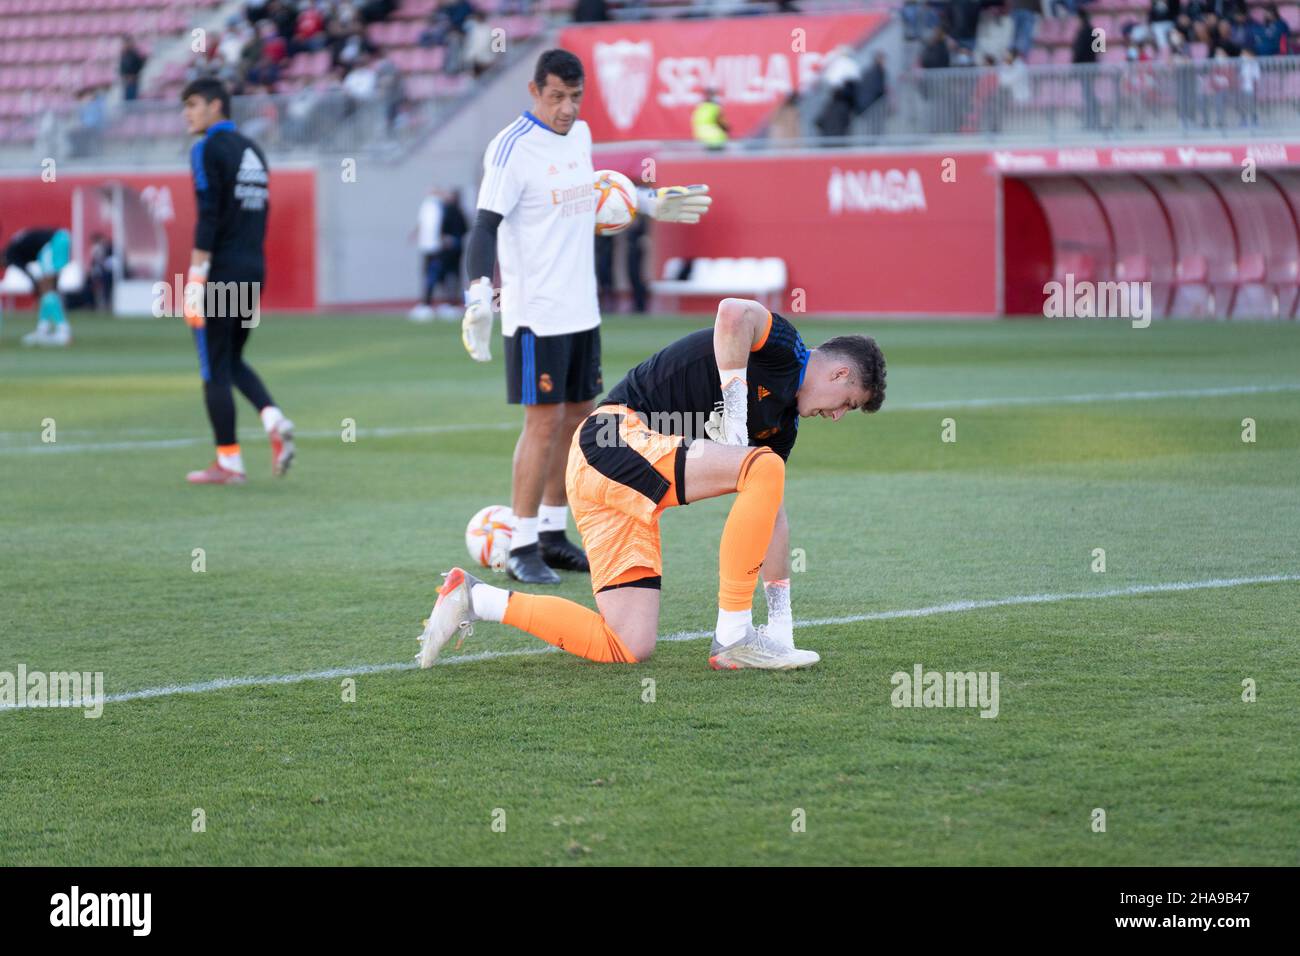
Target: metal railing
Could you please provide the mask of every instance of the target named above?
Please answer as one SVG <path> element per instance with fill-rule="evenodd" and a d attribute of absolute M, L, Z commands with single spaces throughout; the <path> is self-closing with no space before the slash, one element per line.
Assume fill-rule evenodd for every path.
<path fill-rule="evenodd" d="M 941 136 L 982 136 L 988 138 L 1058 140 L 1132 137 L 1149 134 L 1205 136 L 1208 130 L 1238 135 L 1300 133 L 1300 61 L 1287 56 L 1167 63 L 1146 62 L 1050 66 L 1005 66 L 985 68 L 913 69 L 892 78 L 888 94 L 854 119 L 846 134 L 847 140 L 883 141 Z"/>

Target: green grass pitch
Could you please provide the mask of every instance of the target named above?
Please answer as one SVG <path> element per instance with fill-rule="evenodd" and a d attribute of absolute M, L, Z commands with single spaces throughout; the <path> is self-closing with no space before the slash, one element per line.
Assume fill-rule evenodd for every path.
<path fill-rule="evenodd" d="M 460 654 L 487 656 L 422 672 L 408 667 L 442 570 L 464 561 L 463 526 L 480 506 L 509 501 L 509 463 L 520 415 L 505 405 L 499 342 L 491 367 L 468 361 L 454 325 L 414 326 L 398 319 L 266 317 L 248 354 L 303 435 L 294 472 L 275 481 L 255 415 L 238 400 L 250 484 L 239 488 L 188 488 L 183 474 L 212 458 L 192 345 L 183 323 L 74 318 L 77 341 L 68 352 L 20 349 L 31 315 L 6 314 L 0 353 L 0 669 L 103 671 L 110 701 L 93 721 L 74 708 L 0 711 L 0 864 L 1298 864 L 1300 827 L 1300 325 L 1159 323 L 1144 331 L 1108 322 L 798 323 L 810 345 L 849 328 L 876 334 L 889 360 L 889 399 L 880 415 L 805 421 L 787 474 L 798 642 L 824 656 L 815 670 L 787 674 L 710 672 L 705 638 L 664 641 L 651 661 L 629 667 L 587 664 L 498 625 L 482 625 Z M 662 635 L 697 635 L 713 625 L 723 498 L 666 514 Z M 924 670 L 999 673 L 999 715 L 987 720 L 970 708 L 894 708 L 891 674 Z M 606 381 L 703 320 L 609 318 L 604 331 Z M 570 575 L 557 592 L 592 606 L 585 578 Z M 1243 418 L 1256 421 L 1256 442 L 1243 442 Z M 355 701 L 343 700 L 345 675 L 355 673 Z M 357 441 L 341 440 L 344 419 L 356 421 Z M 194 548 L 204 549 L 206 572 L 192 571 Z M 951 417 L 957 441 L 940 440 Z"/>

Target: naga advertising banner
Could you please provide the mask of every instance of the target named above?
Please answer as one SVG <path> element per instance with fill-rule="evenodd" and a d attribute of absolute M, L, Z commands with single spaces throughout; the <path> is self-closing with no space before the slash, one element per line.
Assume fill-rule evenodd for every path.
<path fill-rule="evenodd" d="M 663 279 L 666 260 L 673 257 L 779 257 L 787 263 L 788 289 L 771 306 L 778 311 L 818 313 L 991 315 L 997 313 L 998 243 L 997 219 L 999 176 L 989 166 L 986 153 L 952 155 L 912 153 L 877 154 L 840 152 L 761 157 L 725 156 L 661 156 L 656 163 L 659 183 L 708 183 L 715 201 L 702 223 L 691 226 L 656 225 L 654 276 Z M 682 308 L 709 310 L 717 305 L 694 297 L 681 301 Z"/>

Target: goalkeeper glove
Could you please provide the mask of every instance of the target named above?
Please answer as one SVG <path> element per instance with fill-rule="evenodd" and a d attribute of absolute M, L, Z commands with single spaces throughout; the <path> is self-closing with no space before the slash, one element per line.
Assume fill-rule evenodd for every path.
<path fill-rule="evenodd" d="M 705 427 L 706 433 L 711 440 L 728 445 L 745 446 L 749 445 L 747 418 L 747 381 L 737 376 L 732 376 L 722 389 L 723 397 L 720 408 L 713 412 Z"/>
<path fill-rule="evenodd" d="M 183 296 L 183 315 L 188 327 L 197 330 L 205 327 L 203 308 L 207 280 L 210 268 L 210 262 L 206 262 L 201 265 L 191 265 L 188 274 Z"/>
<path fill-rule="evenodd" d="M 490 343 L 493 322 L 492 307 L 493 291 L 489 277 L 483 277 L 471 284 L 465 295 L 467 308 L 462 323 L 462 341 L 465 348 L 473 359 L 480 362 L 487 362 L 491 360 Z"/>
<path fill-rule="evenodd" d="M 708 210 L 713 200 L 711 196 L 707 195 L 709 188 L 706 184 L 686 186 L 671 186 L 643 192 L 639 200 L 639 209 L 652 218 L 665 222 L 697 223 Z"/>

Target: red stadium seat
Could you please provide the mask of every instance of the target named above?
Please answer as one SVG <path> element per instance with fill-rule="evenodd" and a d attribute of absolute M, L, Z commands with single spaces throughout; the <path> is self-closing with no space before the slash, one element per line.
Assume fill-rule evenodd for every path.
<path fill-rule="evenodd" d="M 1150 260 L 1144 253 L 1136 253 L 1122 257 L 1116 267 L 1116 278 L 1122 281 L 1137 282 L 1146 282 L 1152 279 Z"/>
<path fill-rule="evenodd" d="M 1095 281 L 1097 274 L 1095 260 L 1090 254 L 1080 252 L 1065 251 L 1057 253 L 1054 276 L 1059 281 L 1064 282 L 1067 275 L 1073 275 L 1075 281 Z"/>

